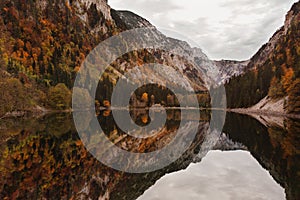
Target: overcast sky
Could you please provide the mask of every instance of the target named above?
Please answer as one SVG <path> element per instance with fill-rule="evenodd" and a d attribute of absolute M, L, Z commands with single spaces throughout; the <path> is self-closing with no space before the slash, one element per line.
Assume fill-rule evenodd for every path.
<path fill-rule="evenodd" d="M 160 29 L 165 29 L 177 32 L 184 36 L 189 38 L 197 43 L 200 48 L 212 59 L 229 59 L 242 60 L 249 59 L 262 45 L 268 41 L 275 31 L 283 25 L 286 13 L 297 0 L 206 0 L 208 1 L 200 0 L 108 0 L 109 5 L 114 9 L 123 10 L 130 10 L 150 21 L 154 25 Z"/>

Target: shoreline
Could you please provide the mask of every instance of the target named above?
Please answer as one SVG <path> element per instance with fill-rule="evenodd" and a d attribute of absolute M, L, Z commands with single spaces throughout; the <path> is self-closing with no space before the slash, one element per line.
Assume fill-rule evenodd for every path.
<path fill-rule="evenodd" d="M 288 114 L 284 112 L 273 111 L 267 110 L 262 110 L 247 108 L 236 108 L 232 109 L 228 108 L 227 111 L 228 112 L 232 112 L 241 114 L 252 115 L 264 116 L 279 117 L 284 117 L 296 119 L 300 119 L 300 115 L 294 114 Z"/>
<path fill-rule="evenodd" d="M 2 116 L 0 116 L 0 120 L 2 119 L 15 118 L 19 118 L 36 117 L 42 117 L 49 114 L 62 113 L 71 113 L 72 111 L 71 109 L 63 110 L 56 110 L 48 109 L 43 107 L 37 106 L 37 107 L 30 109 L 26 110 L 14 111 L 8 112 Z"/>
<path fill-rule="evenodd" d="M 256 116 L 277 117 L 285 117 L 295 119 L 300 119 L 300 115 L 294 114 L 288 114 L 284 112 L 266 110 L 262 110 L 250 108 L 228 108 L 224 110 L 223 109 L 213 108 L 196 108 L 186 107 L 182 108 L 178 107 L 164 107 L 164 109 L 169 110 L 176 110 L 180 109 L 187 110 L 201 110 L 199 111 L 208 110 L 220 110 L 233 113 L 243 114 L 251 116 L 256 115 Z M 32 109 L 19 111 L 15 111 L 9 112 L 4 115 L 0 117 L 0 121 L 1 119 L 12 118 L 33 117 L 41 117 L 49 114 L 62 113 L 66 113 L 77 112 L 71 109 L 61 110 L 53 110 L 38 106 Z M 108 108 L 102 107 L 98 110 L 108 110 L 106 109 L 113 110 L 128 110 L 131 108 L 126 107 L 122 108 L 118 108 L 114 107 Z M 160 108 L 152 108 L 152 109 L 157 110 L 163 110 Z M 134 108 L 137 109 L 146 109 L 144 108 Z M 150 110 L 151 108 L 145 108 Z"/>

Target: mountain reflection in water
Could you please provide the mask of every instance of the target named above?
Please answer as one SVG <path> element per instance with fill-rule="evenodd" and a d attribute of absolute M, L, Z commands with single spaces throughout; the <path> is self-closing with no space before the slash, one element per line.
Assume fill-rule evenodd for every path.
<path fill-rule="evenodd" d="M 192 121 L 199 122 L 198 132 L 194 141 L 187 151 L 175 162 L 169 166 L 154 172 L 142 174 L 131 174 L 117 171 L 103 165 L 90 154 L 83 145 L 76 131 L 71 114 L 57 114 L 39 118 L 17 119 L 1 119 L 0 124 L 0 199 L 100 199 L 137 199 L 160 179 L 167 174 L 188 168 L 188 170 L 198 165 L 205 164 L 206 153 L 214 149 L 227 150 L 249 150 L 252 156 L 271 174 L 275 181 L 285 189 L 286 199 L 297 199 L 300 190 L 299 185 L 299 144 L 300 122 L 289 119 L 285 121 L 285 128 L 275 127 L 266 127 L 251 117 L 228 113 L 224 130 L 226 134 L 207 134 L 208 124 L 211 115 L 207 112 L 201 112 L 201 119 L 194 118 L 193 111 L 182 119 L 179 114 L 180 110 L 169 110 L 167 114 L 167 122 L 157 137 L 143 139 L 126 136 L 115 124 L 110 111 L 99 112 L 99 122 L 106 136 L 119 147 L 134 152 L 145 152 L 154 151 L 161 148 L 173 138 L 180 122 L 187 123 Z M 241 188 L 248 181 L 257 186 L 271 179 L 267 176 L 262 176 L 257 180 L 254 173 L 264 173 L 263 170 L 257 171 L 249 165 L 249 174 L 243 171 L 243 163 L 235 163 L 232 169 L 241 170 L 246 177 L 237 181 L 233 176 L 216 191 L 214 195 L 232 195 L 231 187 Z M 223 181 L 213 176 L 208 169 L 205 180 L 196 172 L 194 181 L 200 180 L 202 185 L 182 186 L 188 191 L 198 186 L 199 198 L 205 194 L 205 188 L 215 187 L 213 180 Z M 147 113 L 139 112 L 131 115 L 138 125 L 148 124 Z M 274 182 L 272 188 L 262 186 L 261 190 L 255 190 L 259 193 L 263 190 L 264 194 L 270 191 L 280 199 L 283 195 Z M 225 166 L 227 155 L 216 161 Z M 243 190 L 244 195 L 250 193 L 252 189 L 245 186 Z M 83 119 L 82 123 L 89 125 L 89 119 Z M 240 159 L 246 159 L 251 156 L 248 154 Z M 93 135 L 89 135 L 89 140 L 93 141 Z M 257 164 L 255 168 L 261 168 Z"/>

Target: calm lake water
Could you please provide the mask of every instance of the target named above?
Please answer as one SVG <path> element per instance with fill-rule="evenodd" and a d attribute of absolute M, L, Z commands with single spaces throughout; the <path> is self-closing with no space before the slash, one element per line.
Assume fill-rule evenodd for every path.
<path fill-rule="evenodd" d="M 141 139 L 129 136 L 119 129 L 109 111 L 102 111 L 97 118 L 106 136 L 118 147 L 128 151 L 142 153 L 154 151 L 162 148 L 174 138 L 180 123 L 186 124 L 187 132 L 197 129 L 197 134 L 192 144 L 184 154 L 172 164 L 160 170 L 154 172 L 141 174 L 133 174 L 117 171 L 102 164 L 89 153 L 84 146 L 75 128 L 71 114 L 62 113 L 38 118 L 16 119 L 1 119 L 0 127 L 0 199 L 110 199 L 117 200 L 184 199 L 300 199 L 300 120 L 284 119 L 284 128 L 277 125 L 271 126 L 265 126 L 256 119 L 243 115 L 228 113 L 222 134 L 208 132 L 209 126 L 210 114 L 205 112 L 201 113 L 201 119 L 197 118 L 195 111 L 191 111 L 181 119 L 180 110 L 168 110 L 167 115 L 167 121 L 158 134 L 147 139 Z M 149 121 L 148 113 L 136 111 L 130 113 L 136 123 L 142 126 L 146 125 Z M 88 127 L 91 119 L 83 118 L 81 122 Z M 95 141 L 95 135 L 91 134 L 84 140 Z M 97 141 L 94 148 L 101 148 L 101 142 Z"/>

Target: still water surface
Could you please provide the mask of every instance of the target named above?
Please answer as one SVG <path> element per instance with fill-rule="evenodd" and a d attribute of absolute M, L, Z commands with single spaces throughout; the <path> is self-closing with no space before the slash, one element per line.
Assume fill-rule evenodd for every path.
<path fill-rule="evenodd" d="M 194 119 L 193 111 L 182 120 L 177 110 L 167 111 L 167 123 L 158 136 L 145 140 L 127 136 L 116 126 L 109 110 L 99 113 L 99 122 L 106 136 L 119 147 L 134 152 L 145 152 L 154 151 L 161 148 L 173 138 L 181 120 L 184 124 L 194 120 L 198 126 L 198 132 L 192 145 L 178 160 L 169 166 L 154 172 L 142 174 L 131 174 L 117 171 L 103 165 L 90 154 L 83 145 L 76 131 L 71 114 L 57 114 L 38 118 L 16 119 L 4 119 L 0 121 L 0 199 L 129 199 L 221 199 L 274 199 L 299 199 L 300 195 L 300 155 L 299 145 L 300 121 L 285 118 L 284 127 L 263 125 L 257 120 L 248 116 L 230 113 L 227 114 L 225 126 L 221 135 L 208 133 L 209 114 L 202 114 L 200 119 Z M 147 116 L 143 113 L 133 113 L 132 115 L 137 124 L 147 123 Z M 83 119 L 82 123 L 90 124 L 88 119 Z M 93 142 L 93 134 L 88 137 Z"/>
<path fill-rule="evenodd" d="M 169 174 L 160 179 L 157 183 L 144 193 L 138 200 L 156 200 L 160 199 L 169 200 L 175 199 L 220 200 L 240 199 L 247 200 L 285 200 L 285 195 L 284 190 L 271 176 L 267 170 L 263 169 L 261 165 L 254 159 L 248 151 L 228 151 L 224 152 L 218 151 L 210 151 L 200 163 L 193 163 L 185 170 Z"/>

